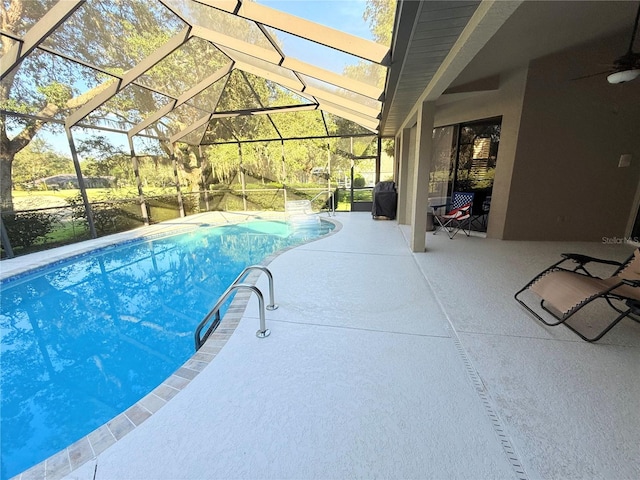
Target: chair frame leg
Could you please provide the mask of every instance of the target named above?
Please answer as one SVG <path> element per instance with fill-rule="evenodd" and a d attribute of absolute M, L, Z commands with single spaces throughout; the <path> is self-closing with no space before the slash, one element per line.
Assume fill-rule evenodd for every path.
<path fill-rule="evenodd" d="M 464 224 L 459 221 L 455 219 L 450 219 L 446 222 L 442 223 L 438 217 L 434 215 L 434 219 L 440 226 L 434 224 L 434 228 L 433 235 L 436 235 L 440 230 L 444 230 L 448 234 L 449 239 L 453 239 L 461 229 L 468 238 L 471 232 L 471 217 L 468 218 L 467 223 L 467 229 L 464 228 Z"/>
<path fill-rule="evenodd" d="M 518 296 L 527 289 L 531 285 L 527 285 L 514 295 L 515 300 L 519 303 L 536 318 L 542 323 L 548 326 L 556 326 L 562 324 L 584 340 L 591 343 L 599 340 L 624 318 L 633 313 L 633 308 L 626 309 L 626 311 L 618 309 L 611 304 L 611 298 L 605 294 L 595 297 L 586 302 L 565 316 L 559 317 L 544 306 L 544 300 L 540 301 L 541 308 L 547 312 L 557 320 L 557 322 L 549 322 L 542 318 L 540 315 L 527 305 Z M 597 299 L 605 299 L 610 306 L 620 314 L 606 327 L 594 337 L 590 338 L 585 336 L 570 325 L 566 321 L 585 306 Z"/>

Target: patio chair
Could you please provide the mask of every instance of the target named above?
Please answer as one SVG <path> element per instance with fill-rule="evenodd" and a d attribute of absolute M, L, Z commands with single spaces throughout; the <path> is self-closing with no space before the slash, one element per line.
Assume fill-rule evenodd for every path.
<path fill-rule="evenodd" d="M 636 249 L 634 253 L 624 262 L 600 259 L 573 253 L 562 254 L 563 258 L 540 273 L 515 294 L 515 299 L 540 321 L 549 326 L 563 324 L 587 342 L 595 342 L 601 338 L 626 316 L 637 322 L 640 315 L 640 249 Z M 596 303 L 606 302 L 616 313 L 611 312 L 607 307 L 602 318 L 575 317 L 570 325 L 567 321 L 584 307 Z M 587 270 L 587 263 L 617 266 L 611 277 L 603 278 L 594 275 Z M 537 313 L 522 297 L 526 291 L 531 291 L 543 312 Z M 575 262 L 573 270 L 561 265 L 569 261 Z M 593 330 L 593 335 L 589 336 L 579 330 Z M 542 318 L 548 314 L 550 318 Z M 588 267 L 593 271 L 593 265 Z"/>
<path fill-rule="evenodd" d="M 450 210 L 443 214 L 438 214 L 438 210 L 444 207 L 448 207 L 448 204 L 433 206 L 434 230 L 433 235 L 437 234 L 439 230 L 444 230 L 451 240 L 461 229 L 467 237 L 470 235 L 471 225 L 471 215 L 474 197 L 474 193 L 468 192 L 454 192 L 451 198 Z"/>

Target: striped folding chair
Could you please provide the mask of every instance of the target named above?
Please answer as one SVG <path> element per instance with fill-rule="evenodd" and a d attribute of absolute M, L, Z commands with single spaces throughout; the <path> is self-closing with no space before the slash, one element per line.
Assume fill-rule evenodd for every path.
<path fill-rule="evenodd" d="M 467 237 L 470 235 L 471 225 L 471 214 L 474 196 L 474 193 L 468 192 L 454 192 L 451 199 L 450 210 L 443 214 L 438 214 L 438 209 L 449 205 L 439 205 L 433 206 L 434 228 L 434 236 L 439 230 L 444 230 L 451 240 L 461 229 Z"/>

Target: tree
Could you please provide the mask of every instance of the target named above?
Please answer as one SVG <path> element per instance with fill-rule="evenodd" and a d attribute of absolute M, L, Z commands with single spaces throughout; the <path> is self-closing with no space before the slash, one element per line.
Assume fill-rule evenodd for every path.
<path fill-rule="evenodd" d="M 72 100 L 72 91 L 69 86 L 59 82 L 56 75 L 49 75 L 43 72 L 42 77 L 34 76 L 35 88 L 30 88 L 25 85 L 26 81 L 19 74 L 20 69 L 16 68 L 7 75 L 0 86 L 0 107 L 20 113 L 30 113 L 42 117 L 52 117 L 62 109 L 75 107 L 86 101 L 86 97 L 80 96 Z M 13 184 L 12 169 L 15 156 L 31 142 L 40 129 L 44 128 L 46 121 L 12 117 L 8 118 L 3 112 L 0 116 L 0 205 L 2 209 L 13 210 L 11 194 Z M 51 0 L 36 2 L 25 0 L 13 0 L 0 3 L 0 25 L 3 30 L 22 36 L 55 2 Z M 0 55 L 4 56 L 16 42 L 4 36 L 0 49 Z M 9 138 L 10 131 L 17 131 L 13 138 Z M 35 68 L 38 62 L 33 62 L 31 68 Z"/>
<path fill-rule="evenodd" d="M 32 182 L 37 179 L 51 176 L 57 174 L 61 174 L 73 172 L 73 165 L 71 159 L 55 152 L 49 144 L 42 139 L 36 138 L 15 156 L 13 167 L 13 181 L 17 184 L 24 184 Z"/>
<path fill-rule="evenodd" d="M 56 128 L 40 118 L 53 118 L 81 106 L 109 85 L 104 74 L 54 57 L 41 50 L 36 49 L 4 78 L 0 87 L 0 108 L 19 113 L 33 114 L 35 117 L 19 117 L 0 114 L 0 205 L 3 210 L 13 210 L 12 194 L 13 182 L 12 168 L 16 155 L 30 143 L 42 128 Z M 122 36 L 122 32 L 108 32 L 109 23 L 82 6 L 73 16 L 73 20 L 58 29 L 55 48 L 62 53 L 77 46 L 79 37 L 86 47 L 79 52 L 73 51 L 72 55 L 76 57 L 81 53 L 90 64 L 102 65 L 105 57 L 126 59 L 127 52 L 109 45 L 103 50 L 95 48 L 105 43 L 96 41 L 100 34 L 109 37 Z M 55 0 L 9 0 L 0 3 L 0 26 L 3 31 L 10 32 L 20 37 L 55 4 Z M 115 3 L 105 15 L 121 14 L 124 19 L 150 11 L 146 2 L 140 0 L 121 3 L 121 12 L 115 12 Z M 0 52 L 3 57 L 17 41 L 3 35 Z M 90 89 L 81 93 L 76 85 L 81 82 Z M 136 22 L 141 30 L 150 24 L 142 25 Z M 152 30 L 140 34 L 153 35 Z"/>
<path fill-rule="evenodd" d="M 86 157 L 82 163 L 82 167 L 85 174 L 95 176 L 110 176 L 115 177 L 117 185 L 123 185 L 134 186 L 135 184 L 130 155 L 124 152 L 119 148 L 110 143 L 106 137 L 102 136 L 93 136 L 91 138 L 78 142 L 77 152 Z"/>
<path fill-rule="evenodd" d="M 0 114 L 0 203 L 3 209 L 12 210 L 13 164 L 16 154 L 26 147 L 42 128 L 60 128 L 42 118 L 62 118 L 110 86 L 118 79 L 104 72 L 122 75 L 167 41 L 171 35 L 184 27 L 184 23 L 161 3 L 144 0 L 83 3 L 47 40 L 52 49 L 68 57 L 101 67 L 103 71 L 96 70 L 51 54 L 41 49 L 36 49 L 5 77 L 0 88 L 0 108 L 18 113 L 30 114 L 35 117 L 22 117 Z M 159 108 L 159 101 L 151 90 L 135 87 L 124 91 L 92 113 L 88 121 L 122 126 L 124 121 L 135 122 L 143 118 L 132 118 L 131 112 L 151 112 Z M 0 3 L 0 28 L 21 38 L 55 4 L 55 0 L 6 0 Z M 170 75 L 160 67 L 158 71 L 148 70 L 146 81 L 167 84 L 172 80 L 175 88 L 179 88 L 177 78 L 189 76 Z M 208 68 L 212 62 L 188 55 L 186 68 L 192 73 Z M 4 56 L 16 42 L 9 37 L 3 36 L 0 55 Z M 158 124 L 151 129 L 159 130 Z"/>
<path fill-rule="evenodd" d="M 12 210 L 13 165 L 17 154 L 32 142 L 42 128 L 61 128 L 45 118 L 62 119 L 113 84 L 185 26 L 184 22 L 161 2 L 145 0 L 106 0 L 99 2 L 85 2 L 45 40 L 43 49 L 36 48 L 4 78 L 0 87 L 0 109 L 29 116 L 0 113 L 0 206 L 6 210 Z M 177 49 L 86 117 L 83 122 L 126 130 L 137 123 L 228 63 L 229 59 L 210 43 L 197 37 L 192 37 Z M 220 100 L 218 110 L 301 103 L 298 97 L 268 81 L 237 70 L 219 82 L 226 85 L 226 98 Z M 20 38 L 55 5 L 56 0 L 3 0 L 0 4 L 0 28 L 11 36 L 3 36 L 0 53 L 3 57 L 17 41 L 11 38 Z M 214 88 L 203 91 L 201 95 L 149 126 L 145 132 L 163 138 L 171 137 L 201 118 L 215 106 L 217 95 Z M 200 3 L 172 2 L 172 8 L 188 20 L 223 34 L 236 35 L 243 21 Z M 248 115 L 219 122 L 233 125 L 233 136 L 225 126 L 213 131 L 215 138 L 248 139 L 275 136 L 268 130 L 273 128 L 265 115 Z M 282 175 L 282 162 L 278 149 L 254 144 L 243 150 L 243 168 L 266 175 Z M 366 17 L 370 22 L 377 40 L 390 37 L 393 9 L 391 0 L 368 0 Z M 205 159 L 202 165 L 192 161 L 195 156 L 191 146 L 177 155 L 180 170 L 189 179 L 199 178 L 202 171 L 221 171 Z M 308 152 L 287 157 L 306 164 L 321 161 L 322 153 Z M 244 41 L 258 44 L 262 35 L 258 29 L 243 31 Z M 167 158 L 171 150 L 165 142 L 158 142 Z M 371 75 L 366 69 L 356 70 L 353 75 Z M 379 81 L 385 81 L 379 67 L 375 73 Z M 47 50 L 57 51 L 61 56 L 51 54 Z M 66 58 L 79 59 L 80 64 Z"/>
<path fill-rule="evenodd" d="M 369 22 L 371 32 L 375 41 L 385 45 L 391 45 L 394 23 L 396 6 L 397 0 L 367 0 L 363 18 Z"/>

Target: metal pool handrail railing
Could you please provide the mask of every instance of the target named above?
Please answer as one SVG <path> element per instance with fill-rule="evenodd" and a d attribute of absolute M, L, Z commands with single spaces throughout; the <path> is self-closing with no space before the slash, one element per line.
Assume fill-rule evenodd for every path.
<path fill-rule="evenodd" d="M 333 191 L 329 192 L 325 191 L 322 191 L 313 197 L 310 201 L 311 203 L 319 197 L 324 194 L 329 193 L 329 198 L 331 199 L 331 203 L 328 207 L 328 215 L 331 216 L 335 216 L 335 192 Z"/>
<path fill-rule="evenodd" d="M 274 310 L 279 307 L 274 303 L 274 296 L 273 277 L 270 271 L 266 267 L 259 265 L 253 265 L 245 268 L 225 291 L 218 300 L 214 306 L 197 327 L 194 334 L 196 351 L 198 351 L 207 339 L 215 330 L 221 322 L 220 309 L 229 296 L 236 290 L 243 289 L 247 289 L 254 292 L 259 300 L 260 329 L 256 333 L 256 337 L 263 338 L 269 336 L 270 332 L 266 327 L 265 322 L 265 311 L 264 299 L 261 291 L 253 285 L 243 283 L 239 283 L 250 270 L 260 270 L 266 273 L 269 283 L 270 304 L 266 306 L 266 310 Z M 214 318 L 206 332 L 201 337 L 201 332 L 213 316 Z"/>

